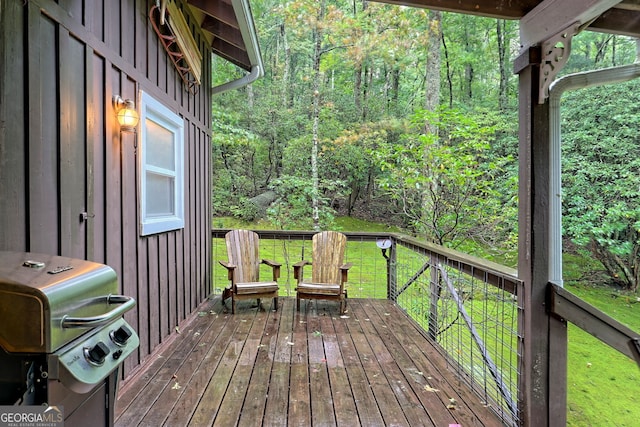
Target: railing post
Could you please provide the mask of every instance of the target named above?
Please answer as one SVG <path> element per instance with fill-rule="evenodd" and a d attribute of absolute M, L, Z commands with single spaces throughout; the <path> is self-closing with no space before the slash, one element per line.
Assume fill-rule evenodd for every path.
<path fill-rule="evenodd" d="M 391 300 L 395 302 L 397 301 L 397 253 L 395 241 L 389 249 L 389 254 L 386 258 L 387 275 L 387 299 Z"/>
<path fill-rule="evenodd" d="M 435 341 L 437 339 L 438 331 L 438 302 L 441 293 L 440 276 L 437 266 L 438 260 L 438 256 L 432 253 L 429 256 L 430 282 L 429 301 L 430 299 L 429 310 L 428 334 L 431 339 Z"/>

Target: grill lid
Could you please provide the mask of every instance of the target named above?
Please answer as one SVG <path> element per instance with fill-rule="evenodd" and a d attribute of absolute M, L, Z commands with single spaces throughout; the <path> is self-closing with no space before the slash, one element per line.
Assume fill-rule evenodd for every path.
<path fill-rule="evenodd" d="M 42 254 L 19 252 L 0 252 L 0 310 L 3 320 L 0 324 L 0 346 L 10 353 L 51 353 L 85 333 L 90 329 L 101 326 L 118 318 L 136 304 L 132 298 L 117 295 L 118 288 L 117 277 L 113 269 L 105 265 L 78 259 Z"/>

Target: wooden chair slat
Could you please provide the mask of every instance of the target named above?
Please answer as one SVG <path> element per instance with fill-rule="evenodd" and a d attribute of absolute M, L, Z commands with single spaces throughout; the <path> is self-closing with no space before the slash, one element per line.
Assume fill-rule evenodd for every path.
<path fill-rule="evenodd" d="M 232 299 L 232 313 L 235 313 L 237 299 L 257 299 L 259 307 L 261 298 L 273 298 L 275 308 L 277 311 L 278 297 L 278 287 L 276 279 L 279 275 L 280 264 L 273 262 L 264 262 L 272 267 L 274 280 L 270 282 L 261 282 L 259 277 L 261 260 L 259 253 L 259 236 L 254 232 L 247 230 L 232 230 L 225 235 L 225 239 L 229 264 L 236 267 L 232 269 L 227 267 L 230 272 L 231 284 L 229 291 L 223 293 L 223 301 L 227 293 Z M 224 262 L 219 263 L 226 267 Z M 237 285 L 241 284 L 240 290 Z"/>
<path fill-rule="evenodd" d="M 305 281 L 302 272 L 305 263 L 297 263 L 294 267 L 294 276 L 299 281 L 296 289 L 297 307 L 299 311 L 300 299 L 327 299 L 340 301 L 340 312 L 344 314 L 347 293 L 344 284 L 347 280 L 347 271 L 350 266 L 344 266 L 344 259 L 346 248 L 347 238 L 344 234 L 333 231 L 324 231 L 313 236 L 312 241 L 312 270 L 311 281 Z"/>

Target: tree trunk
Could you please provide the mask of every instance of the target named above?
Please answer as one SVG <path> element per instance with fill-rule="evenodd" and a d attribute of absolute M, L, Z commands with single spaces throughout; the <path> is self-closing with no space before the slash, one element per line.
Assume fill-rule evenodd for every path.
<path fill-rule="evenodd" d="M 442 32 L 442 42 L 445 59 L 446 73 L 448 91 L 449 99 L 449 108 L 453 108 L 453 93 L 452 74 L 446 42 L 444 35 Z"/>
<path fill-rule="evenodd" d="M 441 27 L 441 11 L 429 11 L 429 35 L 425 79 L 425 101 L 424 106 L 426 110 L 435 111 L 439 105 L 440 99 L 440 66 L 441 62 L 440 47 L 441 36 L 442 32 Z M 426 131 L 431 131 L 426 124 Z"/>
<path fill-rule="evenodd" d="M 507 56 L 507 43 L 505 42 L 506 38 L 506 20 L 496 20 L 496 31 L 498 48 L 499 62 L 499 74 L 500 76 L 499 87 L 498 106 L 500 111 L 506 111 L 508 106 L 508 95 L 507 91 L 508 85 L 508 80 L 509 76 L 507 72 L 506 60 Z"/>
<path fill-rule="evenodd" d="M 391 72 L 392 79 L 391 84 L 391 110 L 394 115 L 398 113 L 399 87 L 400 85 L 400 70 L 398 66 L 394 66 Z"/>
<path fill-rule="evenodd" d="M 320 229 L 319 218 L 319 185 L 318 162 L 318 153 L 319 137 L 318 133 L 319 123 L 320 97 L 320 62 L 322 51 L 322 31 L 321 26 L 324 19 L 325 7 L 325 0 L 320 0 L 317 23 L 313 33 L 314 39 L 313 78 L 313 106 L 312 153 L 311 157 L 312 175 L 312 208 L 313 226 L 316 231 Z"/>
<path fill-rule="evenodd" d="M 284 108 L 290 108 L 291 104 L 290 102 L 289 89 L 289 79 L 291 55 L 290 48 L 288 44 L 286 31 L 284 23 L 281 26 L 281 36 L 283 41 L 284 59 L 283 71 L 282 84 L 282 100 Z"/>
<path fill-rule="evenodd" d="M 355 68 L 354 75 L 354 88 L 353 92 L 355 108 L 359 115 L 361 115 L 361 102 L 362 80 L 362 68 L 361 64 L 357 64 Z"/>
<path fill-rule="evenodd" d="M 472 89 L 472 85 L 474 74 L 472 63 L 468 59 L 464 66 L 465 72 L 464 91 L 463 96 L 466 101 L 470 102 L 473 97 Z M 468 24 L 465 19 L 465 39 L 464 43 L 465 49 L 466 54 L 471 54 L 472 49 L 469 43 L 469 37 L 470 39 Z"/>
<path fill-rule="evenodd" d="M 361 122 L 366 122 L 368 115 L 368 106 L 370 89 L 372 84 L 372 67 L 364 67 L 364 76 L 365 78 L 363 87 L 362 106 Z"/>
<path fill-rule="evenodd" d="M 440 67 L 441 63 L 440 44 L 442 38 L 441 19 L 441 11 L 429 11 L 429 22 L 428 26 L 429 30 L 425 87 L 426 91 L 425 98 L 425 110 L 435 111 L 438 109 L 440 101 Z M 432 184 L 425 187 L 422 193 L 422 206 L 420 222 L 425 225 L 433 215 L 435 207 L 434 203 L 438 190 L 436 181 L 432 179 Z M 432 123 L 425 123 L 424 128 L 425 134 L 429 134 L 438 135 L 438 129 L 436 125 Z M 433 167 L 425 161 L 423 174 L 427 175 L 432 174 Z M 429 153 L 425 153 L 425 160 Z"/>

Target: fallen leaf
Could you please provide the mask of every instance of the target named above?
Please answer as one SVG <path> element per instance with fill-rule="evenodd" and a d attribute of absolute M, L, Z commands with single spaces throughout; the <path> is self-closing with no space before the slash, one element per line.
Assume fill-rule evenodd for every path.
<path fill-rule="evenodd" d="M 197 336 L 201 335 L 200 332 L 196 332 L 195 331 L 194 336 L 198 337 Z"/>
<path fill-rule="evenodd" d="M 178 384 L 180 383 L 176 382 L 175 383 L 172 388 L 172 389 L 177 390 L 183 388 Z"/>
<path fill-rule="evenodd" d="M 178 334 L 181 334 L 181 332 L 178 326 L 177 327 L 176 325 L 175 330 Z"/>
<path fill-rule="evenodd" d="M 208 314 L 205 312 L 198 312 L 198 316 L 201 317 L 205 316 Z"/>
<path fill-rule="evenodd" d="M 430 387 L 429 385 L 425 385 L 424 387 L 425 391 L 432 392 L 438 392 L 441 390 L 434 388 Z"/>
<path fill-rule="evenodd" d="M 351 317 L 347 315 L 341 315 L 340 318 L 344 319 L 348 319 Z"/>
<path fill-rule="evenodd" d="M 289 341 L 287 344 L 291 346 L 295 345 L 294 344 L 294 343 Z"/>
<path fill-rule="evenodd" d="M 313 335 L 316 336 L 322 336 L 322 333 L 319 331 L 317 330 L 313 332 Z"/>

